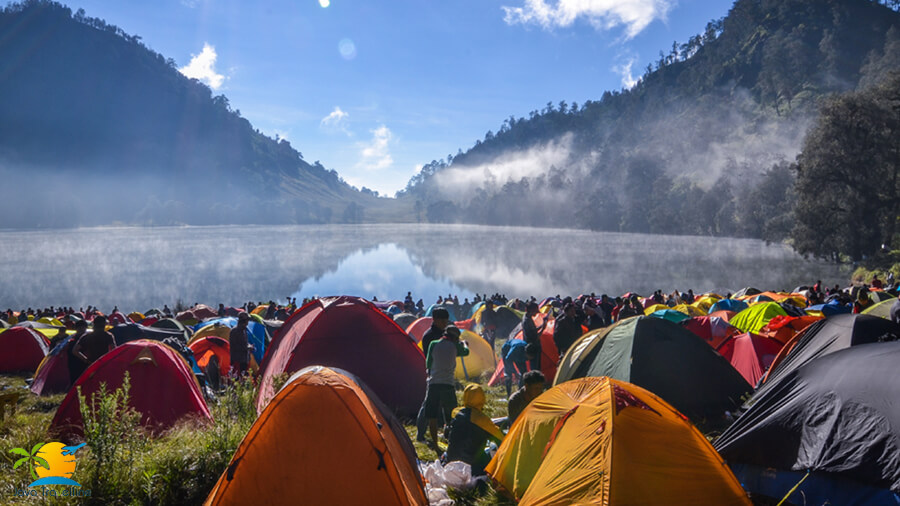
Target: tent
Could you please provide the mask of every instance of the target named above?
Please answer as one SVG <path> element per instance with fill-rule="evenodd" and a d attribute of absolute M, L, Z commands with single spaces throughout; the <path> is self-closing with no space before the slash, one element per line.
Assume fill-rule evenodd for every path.
<path fill-rule="evenodd" d="M 583 504 L 750 505 L 749 500 L 738 482 L 703 435 L 679 413 L 659 397 L 635 385 L 602 376 L 575 380 L 557 385 L 532 401 L 512 426 L 486 470 L 502 492 L 518 500 L 521 505 L 548 504 Z"/>
<path fill-rule="evenodd" d="M 229 341 L 216 336 L 206 336 L 194 340 L 187 346 L 193 353 L 198 366 L 205 371 L 211 358 L 215 355 L 219 363 L 219 374 L 223 377 L 228 374 L 231 366 L 230 359 L 230 348 Z"/>
<path fill-rule="evenodd" d="M 796 334 L 803 330 L 811 324 L 821 319 L 819 316 L 814 316 L 809 315 L 800 317 L 784 316 L 777 316 L 770 320 L 768 324 L 759 331 L 759 335 L 774 339 L 784 344 L 791 340 Z"/>
<path fill-rule="evenodd" d="M 821 304 L 813 305 L 806 308 L 807 314 L 823 317 L 827 317 L 839 314 L 847 314 L 852 312 L 852 306 L 848 304 L 841 304 L 838 299 L 833 299 L 827 303 Z"/>
<path fill-rule="evenodd" d="M 463 330 L 460 336 L 460 340 L 466 340 L 470 353 L 467 357 L 457 357 L 457 363 L 455 373 L 456 379 L 462 382 L 467 381 L 478 382 L 481 375 L 485 373 L 491 373 L 495 370 L 498 360 L 490 345 L 485 339 L 471 331 L 467 330 Z M 418 345 L 421 350 L 421 341 L 419 341 Z M 423 353 L 427 354 L 427 350 L 423 350 Z"/>
<path fill-rule="evenodd" d="M 194 334 L 189 342 L 191 342 L 201 337 L 213 335 L 228 340 L 232 329 L 237 326 L 238 321 L 236 317 L 224 317 L 205 321 L 199 324 L 193 328 Z M 249 337 L 249 342 L 254 348 L 252 354 L 258 364 L 263 360 L 268 339 L 265 325 L 252 319 L 248 323 Z"/>
<path fill-rule="evenodd" d="M 729 338 L 720 344 L 716 349 L 744 378 L 751 385 L 757 385 L 759 381 L 772 363 L 784 344 L 776 340 L 751 333 L 743 333 Z"/>
<path fill-rule="evenodd" d="M 422 341 L 424 335 L 431 327 L 433 323 L 433 319 L 429 316 L 427 317 L 421 317 L 414 321 L 406 327 L 406 333 L 418 343 Z"/>
<path fill-rule="evenodd" d="M 787 312 L 777 303 L 773 302 L 763 302 L 754 305 L 737 313 L 729 322 L 733 326 L 739 329 L 743 332 L 751 332 L 756 333 L 767 324 L 770 320 L 776 316 L 787 316 Z"/>
<path fill-rule="evenodd" d="M 508 338 L 511 332 L 522 319 L 523 313 L 519 312 L 507 306 L 499 305 L 501 306 L 494 306 L 493 315 L 493 322 L 495 326 L 495 337 L 498 339 L 504 339 Z M 485 309 L 483 305 L 472 315 L 477 327 L 474 329 L 480 332 L 483 326 L 483 321 Z"/>
<path fill-rule="evenodd" d="M 776 358 L 763 380 L 763 384 L 750 401 L 754 402 L 761 390 L 773 388 L 783 376 L 816 358 L 832 353 L 838 350 L 861 344 L 897 340 L 900 336 L 900 326 L 888 320 L 869 315 L 851 314 L 834 316 L 815 322 L 788 342 Z"/>
<path fill-rule="evenodd" d="M 541 371 L 548 381 L 556 375 L 557 368 L 559 361 L 559 352 L 553 339 L 553 333 L 555 326 L 555 319 L 550 319 L 540 336 L 541 348 L 541 356 L 540 363 Z M 510 334 L 510 339 L 524 339 L 523 333 L 521 329 L 521 322 Z M 535 324 L 539 329 L 547 315 L 543 314 L 538 314 L 533 317 Z"/>
<path fill-rule="evenodd" d="M 417 468 L 415 451 L 404 429 L 392 415 L 360 381 L 345 371 L 315 365 L 295 373 L 262 412 L 245 437 L 205 502 L 208 506 L 258 504 L 309 504 L 332 505 L 372 504 L 427 505 L 423 484 Z"/>
<path fill-rule="evenodd" d="M 898 301 L 892 298 L 877 303 L 865 309 L 862 313 L 887 319 L 890 319 L 890 313 L 892 306 Z"/>
<path fill-rule="evenodd" d="M 71 385 L 71 381 L 67 355 L 66 351 L 69 344 L 70 339 L 66 339 L 55 347 L 41 362 L 36 371 L 32 382 L 30 386 L 30 390 L 37 395 L 42 396 L 68 392 Z"/>
<path fill-rule="evenodd" d="M 8 373 L 25 372 L 32 373 L 36 371 L 41 362 L 48 353 L 48 341 L 44 336 L 34 329 L 22 326 L 13 326 L 0 332 L 0 373 Z"/>
<path fill-rule="evenodd" d="M 573 345 L 562 359 L 554 383 L 559 384 L 575 378 L 590 376 L 608 376 L 617 380 L 630 382 L 654 392 L 680 411 L 692 417 L 717 416 L 738 406 L 742 396 L 752 388 L 727 361 L 701 339 L 677 324 L 661 319 L 644 316 L 638 316 L 618 322 L 611 326 L 589 332 Z"/>
<path fill-rule="evenodd" d="M 79 387 L 84 396 L 89 399 L 105 384 L 108 392 L 121 388 L 127 372 L 130 379 L 129 405 L 141 414 L 141 424 L 154 431 L 160 431 L 172 427 L 180 418 L 192 416 L 211 421 L 212 417 L 201 393 L 199 385 L 188 364 L 178 352 L 162 343 L 149 340 L 138 340 L 116 347 L 89 366 L 72 387 L 58 409 L 51 423 L 50 431 L 65 439 L 82 435 L 82 421 L 78 391 Z"/>
<path fill-rule="evenodd" d="M 648 316 L 664 319 L 670 321 L 674 323 L 678 323 L 682 321 L 686 320 L 690 318 L 686 313 L 673 309 L 667 309 L 663 309 L 652 312 Z"/>
<path fill-rule="evenodd" d="M 425 357 L 414 341 L 389 317 L 367 301 L 358 297 L 342 296 L 337 298 L 317 299 L 305 305 L 293 314 L 271 342 L 260 368 L 260 390 L 257 404 L 258 410 L 262 410 L 275 393 L 273 383 L 275 376 L 285 373 L 292 373 L 310 365 L 322 365 L 341 368 L 354 374 L 367 384 L 389 407 L 402 416 L 415 416 L 424 398 L 426 384 Z"/>
<path fill-rule="evenodd" d="M 410 313 L 401 313 L 393 316 L 393 320 L 402 328 L 406 328 L 413 322 L 418 318 Z"/>
<path fill-rule="evenodd" d="M 457 307 L 453 304 L 448 304 L 444 303 L 439 305 L 437 304 L 433 304 L 426 309 L 424 316 L 431 317 L 433 310 L 438 308 L 442 308 L 447 310 L 450 316 L 451 321 L 455 320 L 459 320 L 456 314 Z"/>
<path fill-rule="evenodd" d="M 110 331 L 114 338 L 117 345 L 125 344 L 124 343 L 141 339 L 149 339 L 161 341 L 170 338 L 181 340 L 184 334 L 177 330 L 167 328 L 147 326 L 133 322 L 114 326 Z"/>
<path fill-rule="evenodd" d="M 708 310 L 709 313 L 722 310 L 731 311 L 737 313 L 749 307 L 747 303 L 743 301 L 735 299 L 721 299 L 713 304 Z"/>
<path fill-rule="evenodd" d="M 680 325 L 705 341 L 715 349 L 726 339 L 730 336 L 739 332 L 737 329 L 732 326 L 723 318 L 712 316 L 700 316 L 681 321 Z"/>
<path fill-rule="evenodd" d="M 715 446 L 747 489 L 753 494 L 778 500 L 786 496 L 794 504 L 900 504 L 900 463 L 898 443 L 900 439 L 900 416 L 896 401 L 900 382 L 900 342 L 864 344 L 841 350 L 811 361 L 791 371 L 783 377 L 779 388 L 766 390 L 750 408 L 716 440 Z"/>
<path fill-rule="evenodd" d="M 185 343 L 189 341 L 191 334 L 191 330 L 186 327 L 182 322 L 171 318 L 164 318 L 156 321 L 151 324 L 150 327 L 155 328 L 167 329 L 176 331 L 182 334 L 178 337 Z"/>

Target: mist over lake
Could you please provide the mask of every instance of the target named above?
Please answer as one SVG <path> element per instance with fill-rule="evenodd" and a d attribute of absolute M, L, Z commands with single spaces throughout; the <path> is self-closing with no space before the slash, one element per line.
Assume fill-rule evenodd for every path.
<path fill-rule="evenodd" d="M 408 290 L 429 304 L 439 295 L 455 294 L 461 298 L 499 291 L 511 297 L 590 293 L 617 295 L 630 291 L 646 294 L 657 289 L 729 292 L 749 285 L 762 289 L 786 290 L 821 279 L 828 285 L 848 283 L 848 268 L 802 258 L 786 246 L 747 239 L 608 233 L 570 230 L 454 225 L 332 225 L 328 226 L 244 226 L 152 228 L 94 228 L 69 230 L 0 232 L 0 263 L 3 273 L 0 307 L 18 310 L 29 307 L 94 305 L 107 312 L 116 304 L 122 311 L 143 310 L 177 302 L 236 305 L 243 302 L 344 294 L 402 300 Z"/>

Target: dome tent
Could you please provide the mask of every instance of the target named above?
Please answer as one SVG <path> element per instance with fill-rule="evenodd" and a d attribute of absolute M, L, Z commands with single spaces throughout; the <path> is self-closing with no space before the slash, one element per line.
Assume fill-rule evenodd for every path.
<path fill-rule="evenodd" d="M 379 504 L 428 505 L 416 463 L 415 450 L 402 426 L 358 378 L 344 371 L 320 366 L 312 366 L 295 373 L 265 408 L 238 447 L 231 461 L 206 500 L 206 505 L 279 504 Z"/>
<path fill-rule="evenodd" d="M 356 297 L 341 297 L 313 300 L 295 312 L 272 340 L 260 368 L 260 388 L 257 406 L 260 412 L 275 393 L 273 382 L 276 375 L 294 372 L 311 365 L 321 365 L 341 368 L 357 376 L 371 388 L 384 403 L 401 415 L 415 416 L 424 398 L 426 382 L 425 371 L 425 357 L 414 341 L 392 319 L 366 300 Z"/>

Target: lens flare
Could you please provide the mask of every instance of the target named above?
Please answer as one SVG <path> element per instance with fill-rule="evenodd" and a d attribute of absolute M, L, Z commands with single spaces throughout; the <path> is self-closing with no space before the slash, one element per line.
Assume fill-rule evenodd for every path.
<path fill-rule="evenodd" d="M 330 3 L 330 1 L 328 0 L 319 0 L 319 3 L 322 8 L 326 8 L 329 7 Z"/>
<path fill-rule="evenodd" d="M 342 57 L 347 60 L 352 60 L 356 57 L 357 51 L 354 43 L 350 38 L 346 38 L 341 40 L 338 44 L 338 49 Z"/>

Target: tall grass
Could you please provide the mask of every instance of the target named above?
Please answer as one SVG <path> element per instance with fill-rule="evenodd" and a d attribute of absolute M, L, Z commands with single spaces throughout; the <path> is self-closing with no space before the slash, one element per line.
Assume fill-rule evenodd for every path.
<path fill-rule="evenodd" d="M 86 504 L 125 505 L 201 504 L 208 495 L 256 418 L 256 384 L 249 378 L 231 383 L 210 406 L 215 423 L 197 419 L 186 419 L 162 434 L 152 435 L 141 427 L 139 414 L 128 406 L 130 383 L 127 378 L 122 387 L 108 392 L 105 386 L 88 398 L 81 397 L 85 447 L 77 453 L 77 467 L 73 478 L 82 485 L 82 490 L 91 490 L 91 497 L 69 498 L 17 498 L 12 495 L 14 489 L 24 489 L 32 481 L 25 466 L 12 470 L 14 454 L 2 455 L 0 462 L 4 467 L 0 475 L 0 503 Z M 19 385 L 23 392 L 18 412 L 0 422 L 0 443 L 3 449 L 23 447 L 51 441 L 46 430 L 62 396 L 53 397 L 49 401 L 32 395 Z"/>

